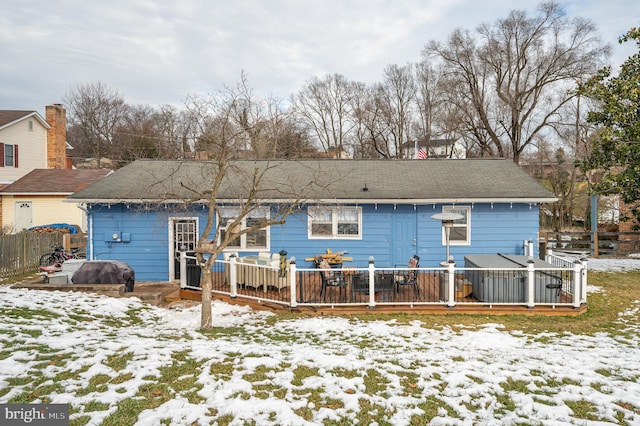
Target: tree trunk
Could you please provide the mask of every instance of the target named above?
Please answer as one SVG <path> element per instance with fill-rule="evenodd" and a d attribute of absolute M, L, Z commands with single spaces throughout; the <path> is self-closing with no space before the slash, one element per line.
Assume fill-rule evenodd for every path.
<path fill-rule="evenodd" d="M 201 282 L 201 329 L 207 330 L 212 328 L 212 306 L 211 304 L 212 300 L 211 285 L 212 273 L 209 267 L 205 269 L 207 270 L 203 270 L 203 278 Z"/>

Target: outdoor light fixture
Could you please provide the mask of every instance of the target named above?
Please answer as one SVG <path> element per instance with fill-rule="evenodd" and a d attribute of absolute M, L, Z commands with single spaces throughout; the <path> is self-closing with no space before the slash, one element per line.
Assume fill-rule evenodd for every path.
<path fill-rule="evenodd" d="M 457 213 L 447 212 L 439 213 L 431 216 L 432 219 L 439 220 L 441 221 L 445 232 L 446 250 L 446 262 L 448 262 L 450 257 L 450 232 L 451 228 L 456 220 L 462 219 L 465 217 L 462 215 Z"/>

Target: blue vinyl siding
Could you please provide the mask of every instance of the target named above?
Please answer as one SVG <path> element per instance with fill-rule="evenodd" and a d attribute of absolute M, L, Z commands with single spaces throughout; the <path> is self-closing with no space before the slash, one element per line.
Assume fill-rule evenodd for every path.
<path fill-rule="evenodd" d="M 348 256 L 353 258 L 353 262 L 349 262 L 350 266 L 367 267 L 369 256 L 375 256 L 376 262 L 390 259 L 389 243 L 391 230 L 389 226 L 392 206 L 378 206 L 377 210 L 372 206 L 362 206 L 362 239 L 308 239 L 308 219 L 306 214 L 301 213 L 288 218 L 284 228 L 284 237 L 281 228 L 271 230 L 271 252 L 278 252 L 283 249 L 287 251 L 288 257 L 295 256 L 298 267 L 312 267 L 313 263 L 304 260 L 317 254 L 324 253 L 329 249 L 336 252 L 344 250 L 348 252 Z"/>
<path fill-rule="evenodd" d="M 201 212 L 196 210 L 191 212 L 145 211 L 137 211 L 124 205 L 111 205 L 110 207 L 104 206 L 97 206 L 91 209 L 93 228 L 93 258 L 97 260 L 120 260 L 126 262 L 134 269 L 136 276 L 136 281 L 167 281 L 169 276 L 169 234 L 168 225 L 169 217 L 189 217 L 200 216 L 201 227 L 204 219 Z M 106 242 L 105 237 L 115 232 L 128 233 L 130 237 L 130 242 Z"/>
<path fill-rule="evenodd" d="M 415 253 L 421 257 L 420 265 L 424 267 L 437 267 L 445 258 L 445 247 L 443 243 L 441 222 L 430 217 L 442 211 L 442 205 L 362 205 L 362 239 L 308 239 L 307 229 L 308 223 L 307 214 L 301 213 L 289 217 L 284 225 L 270 227 L 270 253 L 276 253 L 284 249 L 289 257 L 296 256 L 298 267 L 311 267 L 312 263 L 304 260 L 329 249 L 335 252 L 346 250 L 353 259 L 347 266 L 366 267 L 370 256 L 374 256 L 376 265 L 381 267 L 407 263 L 408 259 L 398 259 L 398 241 L 393 239 L 398 230 L 398 223 L 392 219 L 401 215 L 403 219 L 415 221 Z M 157 211 L 137 211 L 124 205 L 90 206 L 94 259 L 113 259 L 128 262 L 136 272 L 136 281 L 166 281 L 169 276 L 169 234 L 168 223 L 170 217 L 199 217 L 199 233 L 205 225 L 206 217 L 202 208 L 196 208 L 190 211 L 177 212 L 170 209 Z M 452 245 L 450 251 L 456 262 L 461 265 L 465 255 L 490 253 L 523 254 L 523 241 L 529 239 L 536 242 L 538 229 L 538 205 L 501 203 L 487 204 L 475 203 L 470 210 L 471 245 Z M 105 242 L 104 236 L 114 232 L 129 233 L 131 242 Z M 254 252 L 242 252 L 242 256 Z"/>

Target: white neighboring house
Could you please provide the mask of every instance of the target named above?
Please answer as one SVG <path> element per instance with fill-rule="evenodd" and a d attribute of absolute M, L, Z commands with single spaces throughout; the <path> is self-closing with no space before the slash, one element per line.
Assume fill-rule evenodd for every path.
<path fill-rule="evenodd" d="M 45 107 L 45 119 L 37 111 L 9 110 L 0 110 L 0 190 L 12 184 L 37 169 L 71 170 L 71 163 L 66 154 L 68 146 L 66 142 L 66 111 L 60 104 L 52 104 Z M 18 230 L 24 227 L 30 222 L 25 218 L 33 217 L 32 204 L 28 202 L 16 204 L 13 199 L 8 199 L 9 195 L 4 195 L 0 191 L 0 233 L 7 231 L 15 231 L 16 227 L 14 221 L 15 217 L 25 217 L 24 221 L 18 220 Z M 55 181 L 42 180 L 39 189 L 43 191 L 49 191 L 55 185 Z"/>
<path fill-rule="evenodd" d="M 111 173 L 110 169 L 36 169 L 9 185 L 0 190 L 0 196 L 4 199 L 1 207 L 2 221 L 2 228 L 16 232 L 36 226 L 41 226 L 56 223 L 64 223 L 80 226 L 83 230 L 87 229 L 87 220 L 85 211 L 79 208 L 77 204 L 65 202 L 66 198 L 71 194 L 95 182 Z"/>
<path fill-rule="evenodd" d="M 12 111 L 2 110 L 0 114 L 0 185 L 8 185 L 36 168 L 47 168 L 47 133 L 51 126 L 35 111 Z"/>
<path fill-rule="evenodd" d="M 421 149 L 425 150 L 428 154 L 427 158 L 441 158 L 464 159 L 466 158 L 466 150 L 462 142 L 456 139 L 433 139 L 429 141 L 409 142 L 404 144 L 404 158 L 411 159 L 418 158 L 417 152 Z"/>

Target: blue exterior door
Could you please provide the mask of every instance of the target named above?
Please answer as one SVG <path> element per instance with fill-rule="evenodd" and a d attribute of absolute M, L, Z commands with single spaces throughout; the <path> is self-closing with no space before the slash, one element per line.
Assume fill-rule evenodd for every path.
<path fill-rule="evenodd" d="M 417 214 L 412 206 L 398 206 L 392 217 L 393 217 L 392 247 L 393 249 L 393 265 L 407 265 L 410 257 L 417 253 Z"/>

